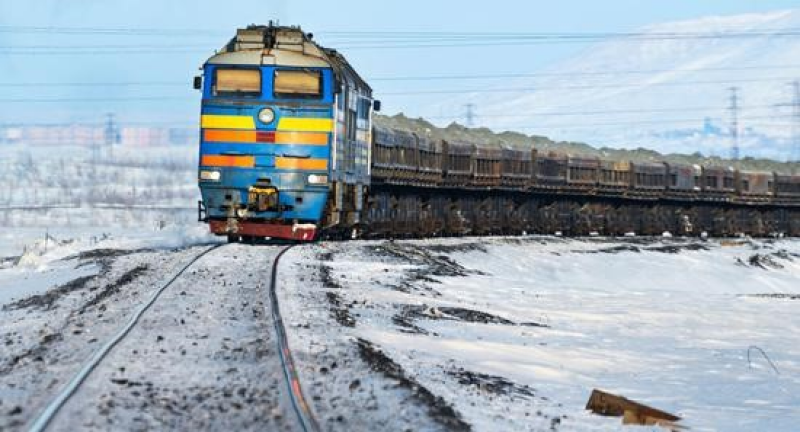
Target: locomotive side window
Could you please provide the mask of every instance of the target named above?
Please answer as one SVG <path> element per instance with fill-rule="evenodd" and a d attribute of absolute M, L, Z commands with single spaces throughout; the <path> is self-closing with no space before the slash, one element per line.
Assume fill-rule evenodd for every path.
<path fill-rule="evenodd" d="M 242 96 L 257 97 L 261 95 L 261 74 L 260 70 L 254 69 L 216 69 L 214 83 L 212 90 L 214 96 Z"/>
<path fill-rule="evenodd" d="M 321 98 L 322 94 L 322 77 L 320 71 L 306 70 L 276 70 L 274 74 L 274 96 L 277 98 Z"/>

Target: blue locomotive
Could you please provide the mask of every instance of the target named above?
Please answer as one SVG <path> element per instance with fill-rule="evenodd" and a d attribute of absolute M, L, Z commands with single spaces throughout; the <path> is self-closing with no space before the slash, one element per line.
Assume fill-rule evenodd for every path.
<path fill-rule="evenodd" d="M 202 91 L 201 134 L 198 177 L 202 198 L 199 211 L 213 233 L 228 236 L 230 241 L 265 237 L 307 241 L 316 238 L 320 227 L 344 225 L 354 227 L 359 226 L 365 192 L 370 180 L 369 168 L 373 102 L 371 89 L 338 52 L 321 47 L 299 28 L 270 25 L 241 28 L 232 40 L 204 64 L 202 77 L 195 78 L 195 88 Z"/>

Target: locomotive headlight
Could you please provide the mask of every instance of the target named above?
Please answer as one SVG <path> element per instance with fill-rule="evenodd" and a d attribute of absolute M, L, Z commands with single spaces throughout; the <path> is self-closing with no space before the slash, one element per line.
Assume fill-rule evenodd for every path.
<path fill-rule="evenodd" d="M 204 170 L 200 171 L 199 176 L 200 180 L 207 181 L 220 181 L 221 175 L 222 174 L 218 171 L 211 171 Z"/>
<path fill-rule="evenodd" d="M 328 176 L 326 175 L 316 174 L 312 174 L 308 176 L 308 183 L 312 185 L 323 185 L 328 183 Z"/>
<path fill-rule="evenodd" d="M 268 124 L 273 122 L 275 118 L 275 113 L 273 109 L 269 108 L 263 108 L 263 109 L 259 111 L 258 116 L 259 121 L 263 123 Z"/>

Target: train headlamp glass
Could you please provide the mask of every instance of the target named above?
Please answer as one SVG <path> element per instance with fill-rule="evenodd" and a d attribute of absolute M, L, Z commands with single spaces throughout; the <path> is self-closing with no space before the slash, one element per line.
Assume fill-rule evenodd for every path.
<path fill-rule="evenodd" d="M 218 171 L 214 171 L 202 170 L 199 175 L 200 179 L 200 180 L 207 181 L 220 181 L 221 175 L 222 174 Z"/>
<path fill-rule="evenodd" d="M 308 176 L 308 183 L 314 185 L 323 185 L 328 183 L 328 176 L 323 174 L 312 174 Z"/>
<path fill-rule="evenodd" d="M 258 116 L 259 121 L 263 123 L 268 124 L 273 122 L 275 118 L 275 113 L 273 109 L 269 108 L 264 108 L 259 111 Z"/>

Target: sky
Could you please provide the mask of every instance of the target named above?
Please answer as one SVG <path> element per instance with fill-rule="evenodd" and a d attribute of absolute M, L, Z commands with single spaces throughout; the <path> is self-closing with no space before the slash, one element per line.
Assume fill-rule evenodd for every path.
<path fill-rule="evenodd" d="M 387 114 L 402 112 L 412 116 L 428 114 L 436 96 L 406 94 L 442 87 L 442 80 L 390 80 L 399 77 L 440 76 L 535 72 L 592 47 L 584 43 L 572 43 L 501 46 L 378 47 L 370 44 L 370 35 L 344 37 L 336 32 L 523 32 L 532 33 L 619 32 L 632 31 L 649 24 L 707 16 L 797 8 L 796 0 L 635 1 L 631 0 L 494 1 L 481 3 L 445 0 L 407 0 L 400 2 L 307 0 L 302 2 L 253 0 L 240 1 L 70 0 L 0 0 L 0 100 L 3 106 L 0 124 L 101 121 L 107 112 L 114 112 L 122 123 L 193 125 L 197 119 L 199 95 L 191 89 L 191 80 L 204 60 L 228 40 L 238 27 L 275 20 L 283 24 L 300 25 L 308 32 L 313 32 L 322 44 L 339 49 L 373 86 Z M 65 32 L 63 28 L 93 30 L 76 34 Z M 459 83 L 448 83 L 448 88 L 472 84 Z M 110 34 L 103 29 L 117 29 Z"/>

